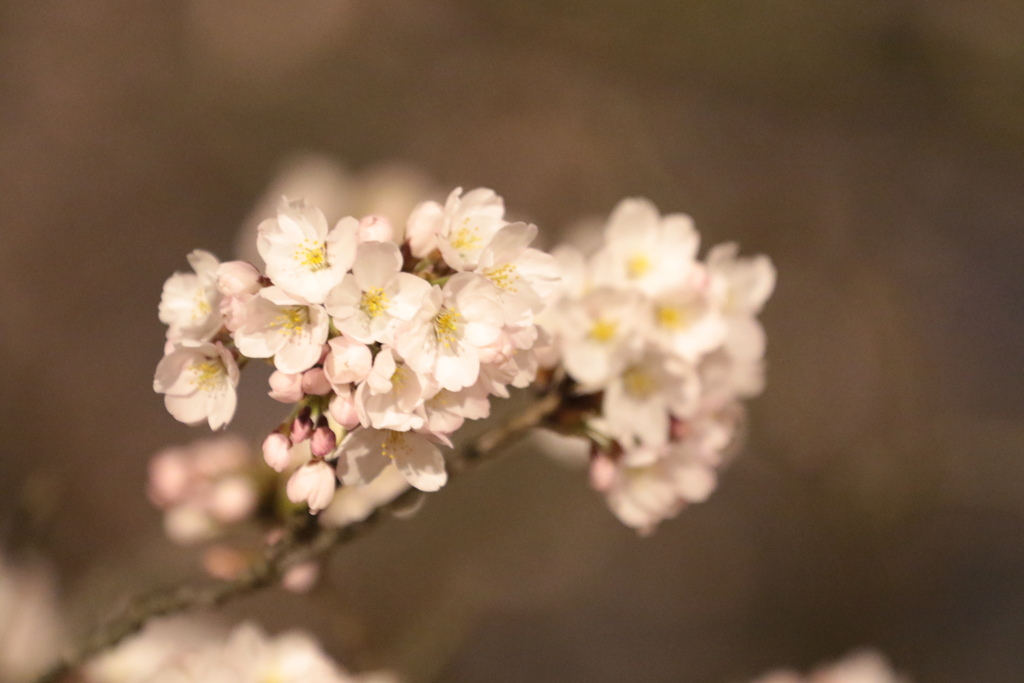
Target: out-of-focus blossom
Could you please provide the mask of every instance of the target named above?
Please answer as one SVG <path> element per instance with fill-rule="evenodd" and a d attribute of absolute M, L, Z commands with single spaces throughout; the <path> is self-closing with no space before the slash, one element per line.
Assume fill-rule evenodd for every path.
<path fill-rule="evenodd" d="M 774 287 L 775 271 L 768 257 L 739 258 L 735 244 L 713 247 L 705 264 L 697 260 L 699 237 L 690 218 L 681 214 L 663 216 L 647 199 L 625 199 L 615 208 L 605 228 L 605 242 L 589 260 L 573 248 L 558 248 L 555 254 L 564 276 L 555 301 L 537 316 L 554 341 L 540 356 L 546 366 L 557 369 L 559 359 L 571 382 L 564 390 L 576 397 L 560 418 L 563 430 L 591 440 L 591 482 L 622 522 L 645 533 L 689 504 L 706 499 L 716 485 L 717 471 L 741 437 L 742 400 L 759 394 L 763 387 L 764 332 L 756 318 Z"/>
<path fill-rule="evenodd" d="M 818 668 L 805 677 L 795 672 L 786 670 L 773 672 L 759 678 L 752 683 L 909 683 L 907 678 L 896 673 L 883 655 L 873 651 L 859 651 L 848 656 L 836 663 Z"/>
<path fill-rule="evenodd" d="M 0 680 L 17 683 L 31 680 L 56 658 L 62 639 L 61 620 L 57 609 L 55 584 L 49 568 L 38 561 L 16 564 L 0 556 Z"/>

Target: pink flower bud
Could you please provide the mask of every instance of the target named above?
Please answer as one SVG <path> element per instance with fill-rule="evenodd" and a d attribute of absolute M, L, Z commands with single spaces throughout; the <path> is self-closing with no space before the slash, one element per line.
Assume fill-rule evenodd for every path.
<path fill-rule="evenodd" d="M 276 370 L 271 375 L 269 379 L 269 384 L 272 390 L 268 393 L 270 397 L 275 399 L 284 403 L 294 403 L 300 401 L 305 395 L 302 388 L 302 381 L 303 377 L 301 373 L 289 374 Z"/>
<path fill-rule="evenodd" d="M 209 502 L 209 509 L 214 518 L 222 524 L 231 524 L 241 522 L 254 511 L 257 503 L 257 496 L 253 483 L 243 476 L 235 476 L 222 480 L 216 484 Z"/>
<path fill-rule="evenodd" d="M 274 432 L 267 437 L 264 441 L 262 447 L 264 459 L 268 465 L 278 472 L 282 472 L 287 468 L 291 461 L 290 451 L 291 443 L 287 436 L 278 432 Z"/>
<path fill-rule="evenodd" d="M 315 457 L 322 458 L 326 457 L 334 451 L 337 444 L 336 435 L 329 426 L 323 425 L 316 428 L 312 434 L 310 447 L 311 452 Z"/>
<path fill-rule="evenodd" d="M 251 263 L 241 261 L 222 262 L 217 269 L 217 287 L 223 295 L 233 297 L 255 294 L 260 288 L 260 273 Z"/>
<path fill-rule="evenodd" d="M 331 392 L 331 386 L 322 368 L 313 368 L 302 373 L 301 388 L 306 394 L 310 394 L 323 396 Z"/>
<path fill-rule="evenodd" d="M 617 472 L 615 463 L 606 454 L 598 454 L 592 459 L 590 469 L 590 482 L 592 487 L 598 491 L 606 491 L 610 489 L 614 482 Z"/>
<path fill-rule="evenodd" d="M 149 485 L 148 490 L 151 501 L 157 506 L 162 508 L 180 501 L 185 497 L 191 478 L 191 469 L 179 449 L 170 449 L 155 456 L 149 463 Z"/>
<path fill-rule="evenodd" d="M 345 384 L 345 388 L 332 398 L 329 404 L 328 410 L 330 414 L 340 425 L 346 429 L 351 429 L 359 424 L 359 418 L 354 399 L 349 387 Z"/>
<path fill-rule="evenodd" d="M 299 416 L 295 418 L 291 426 L 291 441 L 293 444 L 300 443 L 310 437 L 314 429 L 314 425 L 310 417 L 309 409 L 307 407 Z"/>
<path fill-rule="evenodd" d="M 316 562 L 306 562 L 293 566 L 287 570 L 281 580 L 282 587 L 291 592 L 296 593 L 306 593 L 314 587 L 319 576 L 320 571 L 319 566 Z"/>
<path fill-rule="evenodd" d="M 357 235 L 360 243 L 367 242 L 388 242 L 393 240 L 394 233 L 393 228 L 389 220 L 382 216 L 371 215 L 360 219 Z"/>
<path fill-rule="evenodd" d="M 315 460 L 304 465 L 294 472 L 288 482 L 286 489 L 287 497 L 294 503 L 307 502 L 311 513 L 316 513 L 323 509 L 330 503 L 334 496 L 336 479 L 333 469 L 321 460 Z"/>

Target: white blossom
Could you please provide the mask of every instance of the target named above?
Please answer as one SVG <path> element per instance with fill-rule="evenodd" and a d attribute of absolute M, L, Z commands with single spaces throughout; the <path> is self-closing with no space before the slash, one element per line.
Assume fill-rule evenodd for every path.
<path fill-rule="evenodd" d="M 365 427 L 403 431 L 421 428 L 425 419 L 414 412 L 423 397 L 423 388 L 418 375 L 404 363 L 396 359 L 390 347 L 385 347 L 377 354 L 371 371 L 355 393 L 355 403 L 361 424 Z"/>
<path fill-rule="evenodd" d="M 323 307 L 293 296 L 278 287 L 266 287 L 247 304 L 244 323 L 234 334 L 235 343 L 242 354 L 251 358 L 273 358 L 277 369 L 285 373 L 300 373 L 308 369 L 318 362 L 329 333 L 329 318 Z"/>
<path fill-rule="evenodd" d="M 337 463 L 338 477 L 347 485 L 364 484 L 373 481 L 387 465 L 392 463 L 411 485 L 423 491 L 437 491 L 448 481 L 443 458 L 438 448 L 425 437 L 419 433 L 363 428 L 349 433 L 341 445 L 341 456 Z"/>
<path fill-rule="evenodd" d="M 409 219 L 407 229 L 416 256 L 425 256 L 436 245 L 445 261 L 455 271 L 471 270 L 475 268 L 481 252 L 500 229 L 506 225 L 503 200 L 490 189 L 478 188 L 462 194 L 462 188 L 456 188 L 449 195 L 443 208 L 435 202 L 426 202 L 415 208 Z"/>
<path fill-rule="evenodd" d="M 267 274 L 274 283 L 290 294 L 311 303 L 322 303 L 328 292 L 339 284 L 354 262 L 359 221 L 351 217 L 343 219 L 329 232 L 326 220 L 320 209 L 306 204 L 303 200 L 293 201 L 282 200 L 277 217 L 263 221 L 258 228 L 257 247 L 266 264 Z"/>
<path fill-rule="evenodd" d="M 614 208 L 605 230 L 605 245 L 593 256 L 591 273 L 595 286 L 606 286 L 635 288 L 650 294 L 684 283 L 694 263 L 699 243 L 699 236 L 690 217 L 683 214 L 670 214 L 662 217 L 655 206 L 647 199 L 625 199 Z"/>
<path fill-rule="evenodd" d="M 400 323 L 411 319 L 417 312 L 423 299 L 431 289 L 425 280 L 410 274 L 401 272 L 402 258 L 398 248 L 394 243 L 377 241 L 360 244 L 352 274 L 345 276 L 340 285 L 327 296 L 326 307 L 339 330 L 353 339 L 367 344 L 375 342 L 390 343 L 395 327 Z"/>
<path fill-rule="evenodd" d="M 192 425 L 207 421 L 211 429 L 219 429 L 227 425 L 233 417 L 237 402 L 236 389 L 239 378 L 239 370 L 232 353 L 219 343 L 195 342 L 183 341 L 175 346 L 158 364 L 154 380 L 154 390 L 165 395 L 165 404 L 169 412 L 179 421 Z"/>
<path fill-rule="evenodd" d="M 395 347 L 410 367 L 419 373 L 434 379 L 444 388 L 455 391 L 474 384 L 479 376 L 480 363 L 478 349 L 494 341 L 500 333 L 504 322 L 495 287 L 483 277 L 470 273 L 461 273 L 452 276 L 442 289 L 435 285 L 424 299 L 420 310 L 415 317 L 395 332 Z"/>
<path fill-rule="evenodd" d="M 217 273 L 219 262 L 210 252 L 196 249 L 187 258 L 195 273 L 175 273 L 165 282 L 159 306 L 159 320 L 168 325 L 167 336 L 170 341 L 188 340 L 205 341 L 211 339 L 222 326 L 221 305 L 221 296 L 217 286 Z"/>

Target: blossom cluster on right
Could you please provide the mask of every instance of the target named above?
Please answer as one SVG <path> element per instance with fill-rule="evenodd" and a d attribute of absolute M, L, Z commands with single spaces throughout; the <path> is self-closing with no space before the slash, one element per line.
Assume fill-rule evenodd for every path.
<path fill-rule="evenodd" d="M 775 269 L 767 256 L 740 257 L 733 242 L 712 247 L 703 261 L 698 259 L 699 236 L 690 217 L 680 213 L 662 216 L 650 200 L 625 199 L 613 210 L 605 229 L 603 246 L 588 258 L 573 247 L 561 246 L 553 252 L 563 268 L 561 297 L 540 319 L 555 341 L 545 357 L 556 381 L 561 366 L 567 376 L 562 390 L 567 397 L 555 427 L 568 434 L 586 436 L 592 444 L 590 471 L 593 486 L 604 494 L 613 513 L 626 524 L 646 532 L 690 503 L 704 500 L 716 486 L 716 474 L 743 426 L 743 400 L 763 391 L 765 335 L 757 317 L 775 286 Z"/>

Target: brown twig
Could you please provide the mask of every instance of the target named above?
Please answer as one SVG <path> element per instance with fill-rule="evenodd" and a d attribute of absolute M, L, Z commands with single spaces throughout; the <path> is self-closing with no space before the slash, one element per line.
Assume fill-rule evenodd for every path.
<path fill-rule="evenodd" d="M 37 679 L 35 683 L 56 683 L 92 658 L 139 631 L 153 618 L 204 608 L 214 607 L 277 584 L 288 568 L 322 556 L 364 535 L 392 513 L 408 509 L 410 501 L 420 495 L 417 489 L 409 489 L 394 500 L 375 509 L 366 519 L 337 528 L 309 524 L 313 517 L 304 514 L 300 524 L 290 527 L 282 539 L 267 548 L 262 558 L 248 567 L 242 575 L 234 579 L 200 584 L 191 583 L 160 590 L 135 598 L 114 618 L 88 635 L 79 646 Z M 530 429 L 542 423 L 559 405 L 558 393 L 550 393 L 528 405 L 519 416 L 502 426 L 486 432 L 467 448 L 452 465 L 450 475 L 455 476 L 466 473 L 505 448 Z"/>

